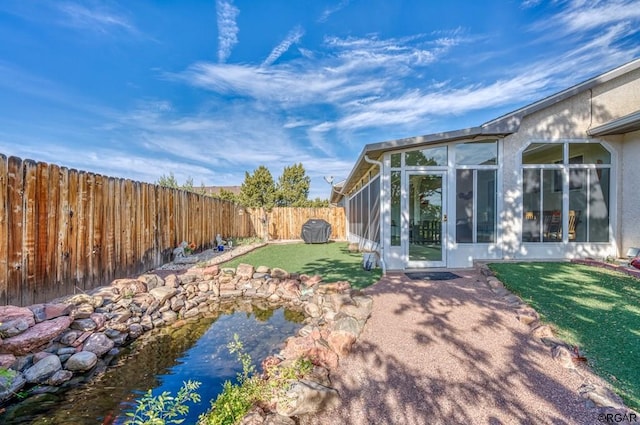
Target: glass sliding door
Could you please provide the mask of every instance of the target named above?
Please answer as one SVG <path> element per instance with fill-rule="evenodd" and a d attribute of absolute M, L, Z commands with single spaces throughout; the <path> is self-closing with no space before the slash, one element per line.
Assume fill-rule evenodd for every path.
<path fill-rule="evenodd" d="M 404 239 L 406 243 L 407 260 L 409 268 L 434 267 L 446 267 L 446 260 L 444 246 L 445 227 L 447 216 L 444 200 L 445 182 L 445 176 L 443 172 L 415 172 L 407 174 L 407 185 L 408 237 Z"/>

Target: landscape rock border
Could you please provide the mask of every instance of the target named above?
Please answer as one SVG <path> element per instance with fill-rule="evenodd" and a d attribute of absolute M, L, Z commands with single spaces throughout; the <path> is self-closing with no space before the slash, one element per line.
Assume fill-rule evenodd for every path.
<path fill-rule="evenodd" d="M 336 403 L 337 391 L 330 387 L 329 370 L 336 368 L 358 338 L 372 310 L 372 298 L 352 290 L 348 282 L 324 283 L 321 276 L 300 275 L 280 269 L 240 264 L 235 269 L 212 264 L 220 258 L 202 262 L 185 268 L 159 270 L 141 275 L 136 278 L 116 279 L 110 285 L 97 288 L 85 294 L 78 294 L 47 303 L 26 307 L 0 306 L 0 366 L 11 371 L 0 376 L 0 403 L 11 401 L 19 393 L 28 395 L 58 390 L 92 380 L 104 372 L 116 359 L 122 348 L 153 329 L 180 325 L 219 310 L 222 305 L 237 299 L 262 300 L 274 306 L 294 307 L 305 313 L 304 327 L 294 336 L 288 338 L 279 354 L 263 361 L 273 364 L 294 361 L 299 358 L 310 359 L 314 365 L 312 376 L 306 377 L 291 387 L 284 400 L 275 400 L 274 412 L 251 410 L 251 423 L 286 422 L 285 418 L 314 412 Z M 235 247 L 234 256 L 240 255 Z"/>
<path fill-rule="evenodd" d="M 584 400 L 585 404 L 588 408 L 597 409 L 599 417 L 613 417 L 617 415 L 622 418 L 631 416 L 636 418 L 640 417 L 638 413 L 625 406 L 623 400 L 600 378 L 588 368 L 587 360 L 578 349 L 558 338 L 551 326 L 540 321 L 540 317 L 538 313 L 518 296 L 509 291 L 490 269 L 487 264 L 477 262 L 475 266 L 480 275 L 484 277 L 484 282 L 493 293 L 513 310 L 516 319 L 529 327 L 531 339 L 548 347 L 552 359 L 568 370 L 579 375 L 584 383 L 576 391 Z"/>

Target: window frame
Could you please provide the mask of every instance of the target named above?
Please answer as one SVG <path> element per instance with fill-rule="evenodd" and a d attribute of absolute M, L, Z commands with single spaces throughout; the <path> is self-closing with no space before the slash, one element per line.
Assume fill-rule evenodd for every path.
<path fill-rule="evenodd" d="M 518 154 L 520 169 L 520 182 L 519 186 L 522 196 L 522 207 L 520 241 L 525 244 L 576 243 L 611 243 L 613 238 L 614 204 L 614 165 L 615 151 L 602 140 L 538 140 L 529 142 Z M 590 210 L 591 206 L 589 199 L 593 195 L 589 192 L 591 185 L 589 176 L 586 181 L 587 193 L 586 191 L 587 201 L 585 205 L 586 210 L 581 216 L 579 223 L 584 223 L 586 236 L 584 241 L 572 240 L 568 232 L 562 232 L 562 240 L 545 240 L 543 217 L 539 222 L 539 239 L 525 242 L 525 219 L 526 212 L 524 202 L 524 173 L 526 169 L 543 171 L 548 170 L 554 170 L 550 193 L 556 193 L 561 195 L 562 229 L 569 229 L 570 201 L 572 192 L 583 190 L 583 184 L 572 186 L 571 175 L 577 170 L 587 170 L 587 177 L 592 169 L 596 174 L 599 170 L 608 169 L 607 207 L 608 237 L 606 241 L 590 241 Z M 535 164 L 529 163 L 523 163 L 523 157 L 528 148 L 535 144 L 550 144 L 562 145 L 562 161 L 556 161 L 552 164 L 548 163 Z M 584 162 L 584 154 L 572 152 L 570 148 L 571 144 L 599 144 L 609 155 L 609 162 Z M 540 200 L 540 211 L 544 211 L 544 193 L 543 180 L 541 175 L 541 188 L 538 188 Z M 556 178 L 561 182 L 560 191 L 557 190 L 558 186 Z"/>

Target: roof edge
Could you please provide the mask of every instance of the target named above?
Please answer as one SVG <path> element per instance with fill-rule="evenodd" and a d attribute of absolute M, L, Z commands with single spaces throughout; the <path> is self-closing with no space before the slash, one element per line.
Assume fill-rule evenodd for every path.
<path fill-rule="evenodd" d="M 484 123 L 482 127 L 504 128 L 509 128 L 517 122 L 518 128 L 522 118 L 543 109 L 596 86 L 607 82 L 640 68 L 640 57 L 606 72 L 542 99 L 511 112 L 507 114 Z"/>
<path fill-rule="evenodd" d="M 466 139 L 471 139 L 482 136 L 492 137 L 501 137 L 512 133 L 512 131 L 498 131 L 494 128 L 472 127 L 464 129 L 447 132 L 436 133 L 369 144 L 364 146 L 349 175 L 344 181 L 341 192 L 344 192 L 349 192 L 355 183 L 354 178 L 365 162 L 364 156 L 376 154 L 372 159 L 379 159 L 381 153 L 391 150 L 399 150 L 410 147 L 414 147 Z M 337 195 L 338 202 L 341 197 Z M 370 164 L 367 163 L 367 169 Z M 340 194 L 344 197 L 344 193 Z"/>
<path fill-rule="evenodd" d="M 633 131 L 640 130 L 640 110 L 635 112 L 613 120 L 588 130 L 587 129 L 587 134 L 591 136 L 602 136 L 622 134 L 628 133 Z"/>

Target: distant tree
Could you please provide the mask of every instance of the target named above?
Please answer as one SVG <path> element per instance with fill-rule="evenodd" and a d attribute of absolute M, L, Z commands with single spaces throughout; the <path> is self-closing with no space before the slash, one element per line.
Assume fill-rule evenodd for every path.
<path fill-rule="evenodd" d="M 196 188 L 193 182 L 193 178 L 190 176 L 187 178 L 184 184 L 180 185 L 178 181 L 175 177 L 171 171 L 168 176 L 164 175 L 161 176 L 155 184 L 165 187 L 184 190 L 199 194 L 200 195 L 207 195 L 204 183 L 201 183 L 200 188 Z"/>
<path fill-rule="evenodd" d="M 302 163 L 298 163 L 291 166 L 285 167 L 282 174 L 279 178 L 276 190 L 277 205 L 285 207 L 301 207 L 306 204 L 310 185 L 310 178 L 308 177 Z"/>
<path fill-rule="evenodd" d="M 222 188 L 221 188 L 219 192 L 216 194 L 211 195 L 215 197 L 217 197 L 216 198 L 233 202 L 238 202 L 238 197 L 236 194 L 229 190 Z"/>
<path fill-rule="evenodd" d="M 275 184 L 272 176 L 270 172 L 266 167 L 261 165 L 251 174 L 245 171 L 245 179 L 241 186 L 239 197 L 240 203 L 248 207 L 259 208 L 264 208 L 269 211 L 275 206 L 276 194 Z"/>
<path fill-rule="evenodd" d="M 305 205 L 301 206 L 317 208 L 329 207 L 329 200 L 316 197 L 315 199 L 306 201 Z"/>
<path fill-rule="evenodd" d="M 184 183 L 181 188 L 184 190 L 192 192 L 196 192 L 194 186 L 193 182 L 193 178 L 190 176 L 189 176 Z"/>
<path fill-rule="evenodd" d="M 171 173 L 170 171 L 169 176 L 164 175 L 164 174 L 160 177 L 156 183 L 158 185 L 165 187 L 171 188 L 175 188 L 176 189 L 180 187 L 177 180 L 174 175 L 172 171 Z"/>

